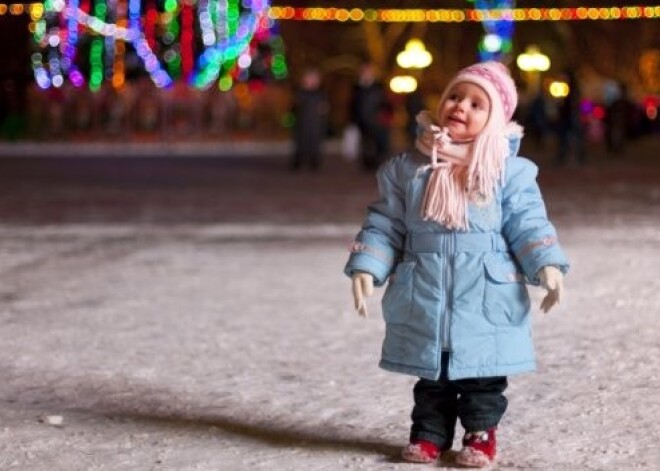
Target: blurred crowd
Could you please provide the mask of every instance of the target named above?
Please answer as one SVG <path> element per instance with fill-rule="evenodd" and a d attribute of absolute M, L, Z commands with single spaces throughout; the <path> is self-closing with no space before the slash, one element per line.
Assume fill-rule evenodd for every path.
<path fill-rule="evenodd" d="M 570 91 L 565 97 L 557 98 L 553 97 L 543 88 L 521 101 L 517 114 L 518 121 L 524 125 L 526 134 L 538 148 L 542 148 L 551 140 L 556 140 L 556 160 L 558 164 L 565 164 L 570 158 L 579 163 L 586 163 L 588 159 L 588 146 L 595 144 L 604 145 L 609 154 L 613 157 L 625 154 L 628 143 L 643 136 L 660 132 L 660 119 L 657 114 L 660 103 L 660 97 L 649 96 L 642 100 L 637 100 L 632 97 L 626 84 L 622 82 L 611 82 L 601 101 L 585 98 L 580 83 L 574 71 L 568 70 L 564 73 Z"/>
<path fill-rule="evenodd" d="M 421 109 L 432 109 L 435 97 L 426 96 L 422 87 L 410 94 L 396 95 L 387 88 L 374 64 L 366 62 L 358 66 L 348 81 L 337 81 L 324 75 L 321 69 L 310 67 L 293 76 L 290 82 L 258 82 L 236 84 L 230 91 L 222 91 L 215 87 L 203 91 L 194 89 L 180 81 L 168 89 L 158 89 L 145 77 L 127 83 L 120 90 L 105 81 L 100 90 L 93 92 L 85 87 L 75 88 L 69 84 L 43 90 L 33 84 L 26 90 L 17 90 L 15 81 L 5 80 L 0 89 L 0 140 L 73 140 L 77 139 L 174 140 L 290 139 L 294 146 L 290 167 L 319 169 L 322 164 L 322 143 L 330 137 L 339 139 L 344 157 L 357 160 L 367 170 L 374 170 L 393 153 L 411 145 L 416 131 L 415 116 Z M 660 132 L 660 119 L 657 113 L 660 97 L 633 98 L 625 84 L 617 82 L 599 102 L 583 97 L 577 74 L 566 70 L 570 93 L 562 98 L 551 97 L 546 87 L 539 87 L 538 92 L 522 94 L 516 118 L 526 129 L 527 138 L 542 149 L 550 141 L 558 164 L 573 160 L 579 163 L 588 162 L 588 149 L 592 144 L 605 145 L 612 155 L 623 155 L 629 141 L 644 135 Z"/>

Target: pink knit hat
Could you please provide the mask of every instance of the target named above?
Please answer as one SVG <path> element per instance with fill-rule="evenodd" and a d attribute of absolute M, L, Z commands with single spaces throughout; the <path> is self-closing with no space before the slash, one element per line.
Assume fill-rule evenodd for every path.
<path fill-rule="evenodd" d="M 451 88 L 456 84 L 460 82 L 468 82 L 473 83 L 479 86 L 486 92 L 490 99 L 491 105 L 491 114 L 489 122 L 495 121 L 495 127 L 502 127 L 508 123 L 512 118 L 518 102 L 518 96 L 515 84 L 510 74 L 508 69 L 504 64 L 493 61 L 488 61 L 474 64 L 459 71 L 447 86 L 445 92 L 440 100 L 440 105 L 445 101 Z"/>

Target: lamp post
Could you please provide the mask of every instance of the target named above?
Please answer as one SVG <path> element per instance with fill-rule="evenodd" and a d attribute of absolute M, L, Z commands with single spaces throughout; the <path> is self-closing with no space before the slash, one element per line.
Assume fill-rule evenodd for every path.
<path fill-rule="evenodd" d="M 541 53 L 538 47 L 530 44 L 526 49 L 525 53 L 518 55 L 516 62 L 518 67 L 526 73 L 526 77 L 530 86 L 530 90 L 534 95 L 539 91 L 540 81 L 540 73 L 549 70 L 550 66 L 550 59 L 545 54 Z"/>

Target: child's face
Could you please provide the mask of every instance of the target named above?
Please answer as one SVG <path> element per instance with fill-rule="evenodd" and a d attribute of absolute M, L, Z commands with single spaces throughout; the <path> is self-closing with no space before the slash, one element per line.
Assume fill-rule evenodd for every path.
<path fill-rule="evenodd" d="M 449 92 L 446 100 L 442 103 L 438 112 L 438 121 L 440 126 L 447 128 L 450 136 L 456 140 L 474 139 L 484 128 L 488 120 L 490 113 L 490 102 L 487 94 L 482 88 L 475 84 L 468 82 L 459 82 L 452 87 Z"/>

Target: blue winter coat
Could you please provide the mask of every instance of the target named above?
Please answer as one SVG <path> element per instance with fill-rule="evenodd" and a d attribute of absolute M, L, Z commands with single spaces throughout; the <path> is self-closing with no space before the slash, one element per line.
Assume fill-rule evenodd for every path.
<path fill-rule="evenodd" d="M 498 188 L 494 198 L 486 205 L 469 204 L 469 231 L 451 231 L 435 222 L 422 220 L 420 207 L 429 173 L 420 168 L 429 160 L 417 153 L 403 154 L 385 163 L 378 172 L 380 199 L 368 207 L 367 217 L 353 245 L 345 271 L 349 277 L 357 271 L 373 274 L 376 287 L 388 283 L 382 301 L 386 330 L 380 365 L 384 369 L 430 379 L 439 379 L 442 350 L 450 352 L 448 379 L 510 375 L 534 370 L 535 364 L 530 325 L 530 301 L 526 284 L 539 285 L 537 274 L 542 266 L 553 265 L 567 272 L 568 263 L 558 243 L 555 229 L 547 218 L 544 202 L 536 181 L 537 167 L 530 161 L 516 156 L 520 139 L 511 142 L 511 154 L 506 160 L 504 184 Z"/>

